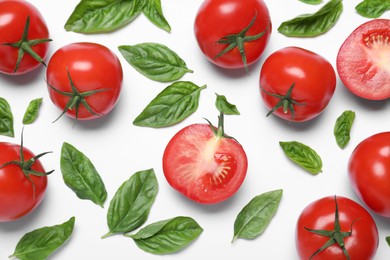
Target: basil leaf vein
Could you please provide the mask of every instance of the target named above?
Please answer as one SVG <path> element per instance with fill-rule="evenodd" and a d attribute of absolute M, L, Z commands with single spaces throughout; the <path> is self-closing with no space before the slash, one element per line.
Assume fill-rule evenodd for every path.
<path fill-rule="evenodd" d="M 337 119 L 335 123 L 334 130 L 334 134 L 337 143 L 340 148 L 344 148 L 348 143 L 350 139 L 350 133 L 355 117 L 355 112 L 348 110 L 342 113 Z"/>
<path fill-rule="evenodd" d="M 384 13 L 389 10 L 390 10 L 390 0 L 365 0 L 361 2 L 355 7 L 355 9 L 358 13 L 364 17 L 371 18 L 378 18 Z"/>
<path fill-rule="evenodd" d="M 40 108 L 42 103 L 42 98 L 39 98 L 31 100 L 27 108 L 23 118 L 23 124 L 29 124 L 33 123 L 36 119 L 38 117 Z"/>
<path fill-rule="evenodd" d="M 0 97 L 0 135 L 8 136 L 10 137 L 14 137 L 14 130 L 13 115 L 11 111 L 11 108 L 9 104 L 5 98 Z"/>

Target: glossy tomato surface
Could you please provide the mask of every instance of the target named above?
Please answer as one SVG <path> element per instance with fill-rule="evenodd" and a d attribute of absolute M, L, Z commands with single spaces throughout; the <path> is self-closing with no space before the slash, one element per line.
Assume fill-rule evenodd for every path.
<path fill-rule="evenodd" d="M 372 100 L 382 100 L 390 98 L 390 64 L 389 60 L 390 50 L 390 19 L 374 19 L 363 24 L 356 28 L 346 39 L 339 50 L 337 58 L 337 68 L 340 78 L 349 91 L 362 98 Z"/>
<path fill-rule="evenodd" d="M 283 48 L 276 51 L 267 57 L 261 69 L 259 82 L 261 95 L 266 106 L 270 111 L 276 106 L 281 105 L 272 113 L 279 117 L 290 121 L 301 122 L 310 120 L 318 116 L 326 107 L 329 103 L 334 93 L 336 85 L 336 77 L 335 72 L 331 64 L 325 58 L 314 52 L 298 47 L 291 46 Z M 285 101 L 282 97 L 288 96 L 288 92 L 292 87 L 291 94 Z"/>
<path fill-rule="evenodd" d="M 49 37 L 49 32 L 45 20 L 37 8 L 28 2 L 23 0 L 0 0 L 0 72 L 7 74 L 13 74 L 17 75 L 29 72 L 35 69 L 42 64 L 29 54 L 25 53 L 16 71 L 14 73 L 18 58 L 18 48 L 10 46 L 4 45 L 4 43 L 15 43 L 21 40 L 26 23 L 27 17 L 29 17 L 30 21 L 27 40 L 48 39 Z M 36 52 L 42 59 L 45 59 L 48 53 L 49 42 L 44 42 L 32 46 L 32 50 Z"/>
<path fill-rule="evenodd" d="M 296 247 L 301 260 L 305 260 L 309 259 L 316 260 L 343 260 L 347 259 L 340 246 L 336 243 L 325 249 L 316 255 L 310 258 L 315 252 L 327 243 L 329 237 L 323 236 L 310 232 L 306 228 L 317 230 L 334 230 L 335 218 L 335 196 L 330 196 L 319 199 L 313 202 L 303 209 L 298 219 L 296 227 Z M 352 228 L 352 234 L 344 239 L 345 248 L 349 255 L 351 260 L 368 260 L 373 259 L 377 250 L 379 240 L 377 227 L 371 215 L 360 205 L 354 201 L 345 197 L 337 196 L 339 219 L 340 228 L 342 232 L 350 232 Z"/>
<path fill-rule="evenodd" d="M 62 110 L 66 110 L 66 115 L 81 120 L 85 120 L 94 119 L 107 114 L 113 109 L 118 100 L 121 91 L 123 76 L 122 68 L 119 60 L 115 54 L 108 48 L 100 44 L 85 42 L 72 43 L 61 48 L 56 51 L 51 58 L 48 64 L 46 75 L 50 97 L 53 103 Z M 80 105 L 72 108 L 67 108 L 71 100 L 71 96 L 58 92 L 73 93 L 72 84 L 80 94 L 97 91 L 95 93 L 85 96 L 85 101 L 87 105 L 81 102 Z"/>
<path fill-rule="evenodd" d="M 163 168 L 164 174 L 169 184 L 175 189 L 183 194 L 190 199 L 200 203 L 209 204 L 221 202 L 232 196 L 239 188 L 244 180 L 247 170 L 247 158 L 245 152 L 240 144 L 233 139 L 216 136 L 209 124 L 194 124 L 184 128 L 174 135 L 168 144 L 164 152 L 163 159 Z"/>
<path fill-rule="evenodd" d="M 348 170 L 350 181 L 355 192 L 371 210 L 378 214 L 388 218 L 390 218 L 390 132 L 382 132 L 371 136 L 359 143 L 352 153 L 348 163 Z"/>
<path fill-rule="evenodd" d="M 40 204 L 44 197 L 47 186 L 47 176 L 40 176 L 28 175 L 35 186 L 35 193 L 32 184 L 28 179 L 19 166 L 15 165 L 8 165 L 0 168 L 0 222 L 5 222 L 17 220 L 31 212 Z M 0 142 L 0 166 L 11 161 L 20 161 L 20 145 L 3 142 Z M 36 160 L 30 169 L 40 172 L 44 172 L 44 168 L 39 160 Z M 23 147 L 23 154 L 26 161 L 36 156 L 27 148 Z"/>
<path fill-rule="evenodd" d="M 245 35 L 250 36 L 256 35 L 265 32 L 260 38 L 253 41 L 248 41 L 244 43 L 244 47 L 246 59 L 246 63 L 250 65 L 259 59 L 264 51 L 269 41 L 272 29 L 270 16 L 267 6 L 263 0 L 206 0 L 201 5 L 197 13 L 194 25 L 194 31 L 199 47 L 206 57 L 213 63 L 221 67 L 230 69 L 243 68 L 244 65 L 238 48 L 234 48 L 218 58 L 215 57 L 229 45 L 216 42 L 226 36 L 239 33 L 249 25 L 255 16 L 254 24 L 247 30 Z"/>

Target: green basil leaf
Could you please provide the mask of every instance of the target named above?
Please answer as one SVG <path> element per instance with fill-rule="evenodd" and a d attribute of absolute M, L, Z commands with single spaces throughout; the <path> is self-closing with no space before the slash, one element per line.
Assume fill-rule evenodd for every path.
<path fill-rule="evenodd" d="M 160 0 L 146 0 L 146 3 L 143 9 L 143 12 L 146 17 L 154 24 L 158 27 L 170 33 L 171 29 L 171 28 L 164 16 L 163 13 Z"/>
<path fill-rule="evenodd" d="M 312 174 L 316 175 L 322 171 L 322 161 L 319 155 L 313 149 L 306 145 L 296 141 L 290 142 L 279 142 L 279 143 L 283 150 L 285 154 L 288 158 L 299 166 L 306 170 Z"/>
<path fill-rule="evenodd" d="M 141 171 L 135 173 L 126 181 L 120 187 L 111 201 L 110 204 L 107 215 L 107 222 L 109 229 L 109 231 L 103 238 L 116 233 L 121 233 L 133 231 L 145 223 L 148 217 L 150 209 L 153 204 L 158 191 L 158 183 L 153 169 Z"/>
<path fill-rule="evenodd" d="M 171 82 L 180 79 L 184 74 L 188 72 L 192 73 L 193 71 L 187 68 L 185 61 L 180 58 L 176 53 L 164 45 L 156 43 L 142 43 L 134 46 L 119 46 L 118 49 L 128 63 L 140 73 L 150 79 L 161 82 Z"/>
<path fill-rule="evenodd" d="M 34 122 L 38 116 L 39 112 L 42 102 L 42 98 L 39 98 L 31 100 L 27 108 L 23 118 L 23 124 L 30 124 Z"/>
<path fill-rule="evenodd" d="M 322 2 L 322 0 L 298 0 L 304 3 L 314 5 L 321 4 Z"/>
<path fill-rule="evenodd" d="M 215 104 L 218 110 L 223 113 L 227 115 L 239 115 L 240 113 L 237 108 L 234 104 L 229 103 L 224 95 L 220 95 L 216 94 L 217 96 L 216 102 Z"/>
<path fill-rule="evenodd" d="M 72 31 L 82 33 L 98 33 L 112 31 L 121 27 L 129 23 L 137 17 L 141 13 L 143 8 L 145 5 L 145 0 L 81 0 L 72 13 L 66 22 L 64 28 L 68 31 Z"/>
<path fill-rule="evenodd" d="M 75 217 L 72 217 L 66 222 L 62 224 L 53 226 L 40 228 L 25 234 L 19 241 L 16 246 L 14 253 L 9 257 L 16 257 L 21 260 L 42 260 L 46 259 L 56 250 L 66 242 L 67 242 L 71 235 L 73 231 L 75 221 Z"/>
<path fill-rule="evenodd" d="M 339 18 L 342 12 L 343 8 L 342 0 L 331 0 L 314 14 L 305 14 L 284 22 L 279 26 L 278 31 L 286 36 L 295 37 L 312 37 L 320 35 L 325 33 L 331 29 L 335 25 Z"/>
<path fill-rule="evenodd" d="M 387 243 L 390 247 L 390 236 L 389 236 L 387 237 L 386 238 Z"/>
<path fill-rule="evenodd" d="M 60 165 L 64 182 L 72 190 L 73 190 L 80 199 L 85 199 L 90 200 L 96 204 L 102 207 L 105 201 L 107 196 L 107 192 L 104 184 L 99 174 L 90 160 L 84 154 L 68 143 L 64 142 L 62 146 L 61 155 Z"/>
<path fill-rule="evenodd" d="M 14 136 L 13 115 L 12 114 L 10 106 L 6 99 L 0 97 L 0 135 L 8 136 L 10 137 L 14 137 Z"/>
<path fill-rule="evenodd" d="M 390 0 L 365 0 L 361 2 L 355 7 L 355 9 L 358 13 L 364 17 L 371 18 L 376 18 L 380 17 L 383 13 L 389 10 L 390 10 Z"/>
<path fill-rule="evenodd" d="M 132 238 L 138 247 L 146 252 L 154 254 L 169 254 L 177 252 L 187 246 L 201 234 L 203 230 L 196 221 L 189 217 L 178 216 L 174 218 L 157 222 L 149 225 L 143 228 L 135 234 L 126 235 Z"/>
<path fill-rule="evenodd" d="M 195 112 L 198 107 L 200 92 L 207 87 L 205 86 L 200 87 L 190 82 L 174 82 L 157 95 L 137 117 L 133 122 L 134 125 L 139 126 L 143 126 L 157 128 L 173 125 L 183 120 L 190 115 Z"/>
<path fill-rule="evenodd" d="M 334 128 L 334 134 L 337 143 L 340 148 L 344 148 L 348 143 L 350 139 L 350 133 L 355 117 L 355 112 L 348 110 L 349 111 L 344 111 L 337 119 Z"/>
<path fill-rule="evenodd" d="M 236 219 L 234 225 L 234 236 L 232 242 L 239 238 L 249 239 L 253 239 L 257 237 L 262 234 L 269 224 L 275 215 L 284 191 L 280 189 L 264 193 L 255 197 L 241 210 Z"/>

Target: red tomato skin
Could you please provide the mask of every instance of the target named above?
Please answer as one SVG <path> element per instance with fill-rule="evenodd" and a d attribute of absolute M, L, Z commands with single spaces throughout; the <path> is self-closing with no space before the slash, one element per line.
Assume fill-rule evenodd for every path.
<path fill-rule="evenodd" d="M 100 44 L 87 42 L 79 42 L 66 45 L 56 51 L 51 58 L 48 64 L 46 75 L 48 84 L 59 90 L 67 92 L 72 92 L 67 70 L 68 70 L 73 82 L 80 93 L 93 90 L 108 89 L 105 91 L 99 92 L 85 98 L 85 99 L 95 113 L 106 115 L 114 108 L 119 98 L 122 86 L 123 74 L 120 62 L 116 55 L 108 48 Z M 52 101 L 57 107 L 63 110 L 71 97 L 69 97 L 59 94 L 48 86 L 48 90 Z M 82 105 L 79 106 L 78 120 L 92 120 L 101 116 L 92 114 Z M 65 113 L 72 118 L 76 118 L 76 113 L 75 109 L 69 110 Z"/>
<path fill-rule="evenodd" d="M 290 87 L 295 83 L 292 93 L 292 99 L 302 104 L 300 105 L 294 105 L 295 114 L 293 119 L 290 111 L 284 113 L 283 108 L 276 109 L 273 114 L 288 121 L 301 122 L 310 120 L 318 116 L 326 107 L 333 96 L 336 86 L 336 74 L 331 64 L 323 57 L 311 51 L 299 47 L 291 46 L 277 50 L 267 57 L 261 69 L 259 83 L 264 90 L 260 90 L 261 96 L 266 106 L 270 111 L 281 99 L 266 94 L 265 91 L 274 94 L 285 95 Z"/>
<path fill-rule="evenodd" d="M 216 137 L 208 124 L 192 124 L 178 131 L 169 142 L 164 152 L 163 159 L 163 169 L 165 177 L 170 185 L 175 189 L 190 199 L 198 203 L 205 204 L 215 204 L 226 200 L 235 194 L 243 182 L 245 178 L 247 170 L 247 157 L 241 145 L 232 139 Z M 197 171 L 197 164 L 209 167 L 211 162 L 221 163 L 224 158 L 228 158 L 228 166 L 231 167 L 233 173 L 228 174 L 223 178 L 223 182 L 217 184 L 213 182 L 211 174 L 205 174 L 205 171 Z M 207 158 L 202 157 L 199 153 L 208 154 Z"/>
<path fill-rule="evenodd" d="M 363 202 L 374 212 L 386 218 L 390 218 L 390 132 L 382 132 L 371 136 L 359 143 L 352 153 L 348 162 L 348 171 L 351 184 L 354 191 Z"/>
<path fill-rule="evenodd" d="M 352 260 L 371 260 L 375 256 L 379 242 L 377 227 L 371 215 L 364 208 L 354 201 L 345 197 L 337 196 L 337 200 L 339 209 L 339 218 L 341 231 L 349 232 L 351 229 L 351 225 L 354 221 L 352 228 L 352 235 L 344 239 L 345 246 Z M 326 243 L 329 238 L 312 233 L 306 230 L 305 227 L 317 230 L 333 230 L 335 217 L 335 203 L 334 196 L 331 196 L 322 198 L 311 203 L 302 211 L 298 219 L 296 227 L 296 246 L 300 259 L 305 260 L 309 259 L 312 254 Z M 312 258 L 314 260 L 345 260 L 346 258 L 341 249 L 336 243 Z"/>
<path fill-rule="evenodd" d="M 14 221 L 32 212 L 42 201 L 45 195 L 48 181 L 46 176 L 39 176 L 30 175 L 31 180 L 35 183 L 35 198 L 34 196 L 33 187 L 30 181 L 26 177 L 20 167 L 13 165 L 9 165 L 0 169 L 0 222 L 7 222 Z M 20 161 L 20 145 L 3 142 L 0 142 L 0 165 L 12 161 Z M 23 153 L 26 161 L 35 156 L 29 149 L 23 147 Z M 41 163 L 38 159 L 31 168 L 34 170 L 41 172 L 45 172 Z"/>
<path fill-rule="evenodd" d="M 27 17 L 30 16 L 30 24 L 28 36 L 28 40 L 39 39 L 49 39 L 49 32 L 45 20 L 37 8 L 28 2 L 23 0 L 0 0 L 0 43 L 13 43 L 21 40 Z M 10 46 L 0 45 L 0 72 L 9 75 L 19 75 L 27 73 L 34 70 L 42 65 L 29 54 L 25 53 L 17 71 L 14 73 L 14 71 L 18 55 L 18 49 Z M 32 48 L 38 55 L 44 59 L 47 57 L 49 46 L 49 41 L 32 46 Z"/>
<path fill-rule="evenodd" d="M 217 44 L 216 42 L 223 37 L 232 34 L 236 34 L 240 32 L 249 25 L 256 13 L 257 13 L 256 21 L 248 31 L 246 35 L 256 35 L 268 28 L 265 34 L 258 40 L 244 43 L 248 66 L 252 64 L 260 58 L 266 47 L 269 41 L 272 29 L 270 15 L 267 6 L 263 0 L 205 0 L 199 8 L 194 25 L 194 31 L 199 47 L 208 60 L 220 67 L 230 69 L 236 69 L 244 67 L 240 54 L 237 48 L 215 59 L 215 56 L 228 46 L 225 44 Z"/>

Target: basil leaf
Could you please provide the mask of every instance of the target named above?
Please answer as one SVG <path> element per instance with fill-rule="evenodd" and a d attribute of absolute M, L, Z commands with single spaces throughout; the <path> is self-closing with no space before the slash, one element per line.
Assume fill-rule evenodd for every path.
<path fill-rule="evenodd" d="M 239 115 L 240 113 L 237 108 L 234 104 L 229 103 L 224 95 L 220 95 L 216 94 L 217 96 L 216 103 L 215 103 L 218 110 L 223 113 L 227 115 Z"/>
<path fill-rule="evenodd" d="M 371 18 L 376 18 L 380 17 L 383 13 L 389 10 L 390 10 L 390 0 L 365 0 L 361 2 L 355 7 L 355 9 L 358 13 L 364 17 Z"/>
<path fill-rule="evenodd" d="M 8 136 L 10 137 L 14 137 L 13 117 L 10 106 L 6 99 L 0 97 L 0 135 Z"/>
<path fill-rule="evenodd" d="M 322 161 L 320 157 L 313 149 L 306 145 L 296 141 L 290 142 L 279 142 L 279 143 L 283 150 L 285 154 L 288 158 L 299 166 L 311 173 L 315 175 L 322 171 Z"/>
<path fill-rule="evenodd" d="M 143 126 L 157 128 L 173 125 L 183 120 L 190 115 L 195 112 L 198 107 L 200 92 L 207 87 L 205 86 L 200 87 L 190 82 L 174 82 L 157 95 L 135 119 L 132 123 L 137 126 Z"/>
<path fill-rule="evenodd" d="M 239 238 L 249 239 L 253 239 L 257 237 L 262 234 L 269 224 L 276 213 L 281 199 L 282 198 L 283 190 L 280 189 L 264 193 L 253 198 L 240 212 L 236 218 L 234 225 L 234 235 L 232 243 Z"/>
<path fill-rule="evenodd" d="M 334 134 L 337 143 L 340 148 L 344 148 L 348 143 L 350 139 L 350 133 L 355 117 L 355 112 L 351 111 L 347 110 L 349 111 L 344 111 L 337 119 L 334 128 Z"/>
<path fill-rule="evenodd" d="M 137 172 L 121 185 L 121 186 L 117 191 L 113 199 L 111 200 L 107 215 L 107 222 L 109 229 L 109 231 L 103 238 L 116 233 L 121 233 L 133 231 L 146 222 L 150 209 L 153 204 L 158 191 L 158 183 L 153 169 L 146 170 Z"/>
<path fill-rule="evenodd" d="M 278 31 L 286 36 L 295 37 L 312 37 L 320 35 L 325 33 L 329 30 L 335 25 L 339 18 L 342 12 L 343 8 L 342 0 L 331 0 L 314 14 L 305 14 L 284 22 L 279 26 Z"/>
<path fill-rule="evenodd" d="M 163 13 L 160 0 L 146 0 L 146 3 L 142 11 L 143 11 L 144 15 L 154 24 L 158 27 L 170 33 L 171 29 L 171 28 L 164 16 Z"/>
<path fill-rule="evenodd" d="M 322 3 L 322 0 L 298 0 L 300 1 L 307 4 L 316 5 Z"/>
<path fill-rule="evenodd" d="M 73 231 L 75 221 L 75 217 L 72 217 L 66 222 L 62 224 L 53 226 L 40 228 L 25 234 L 19 241 L 16 246 L 14 253 L 9 257 L 16 257 L 21 260 L 42 260 L 46 259 L 56 250 L 66 242 L 70 237 Z"/>
<path fill-rule="evenodd" d="M 138 247 L 146 252 L 154 254 L 168 254 L 177 252 L 187 246 L 201 234 L 203 230 L 196 221 L 189 217 L 178 216 L 174 218 L 157 222 L 149 225 L 138 231 L 138 233 L 131 235 L 126 235 L 132 238 Z"/>
<path fill-rule="evenodd" d="M 72 190 L 73 190 L 80 199 L 85 199 L 90 200 L 96 204 L 102 207 L 106 199 L 107 195 L 106 189 L 104 184 L 99 174 L 90 160 L 84 154 L 68 143 L 64 142 L 62 146 L 61 155 L 60 165 L 64 182 Z"/>
<path fill-rule="evenodd" d="M 156 81 L 165 82 L 171 82 L 180 79 L 186 72 L 194 72 L 187 68 L 185 61 L 180 58 L 177 54 L 164 45 L 155 43 L 142 43 L 134 46 L 119 46 L 118 48 L 120 52 L 129 64 L 139 72 L 148 78 Z"/>
<path fill-rule="evenodd" d="M 38 99 L 31 100 L 27 108 L 23 118 L 23 124 L 30 124 L 34 122 L 38 116 L 39 112 L 42 102 L 42 98 L 36 98 Z"/>
<path fill-rule="evenodd" d="M 72 31 L 82 33 L 98 33 L 112 31 L 121 27 L 129 23 L 137 17 L 141 13 L 143 8 L 145 5 L 145 0 L 81 0 L 72 13 L 66 22 L 64 28 L 68 31 Z"/>
<path fill-rule="evenodd" d="M 387 237 L 386 238 L 387 243 L 390 247 L 390 236 L 389 236 Z"/>

